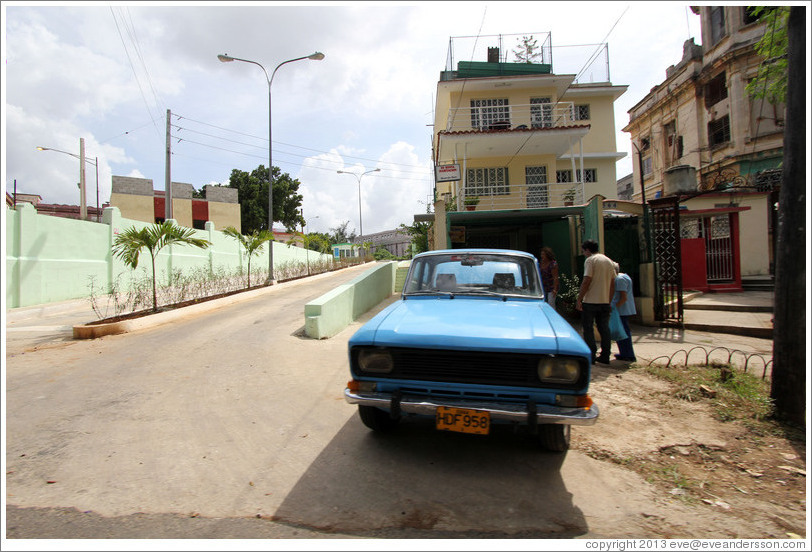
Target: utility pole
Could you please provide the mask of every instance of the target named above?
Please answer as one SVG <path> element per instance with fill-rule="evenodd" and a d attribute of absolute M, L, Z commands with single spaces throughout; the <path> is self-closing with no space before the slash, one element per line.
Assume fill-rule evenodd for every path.
<path fill-rule="evenodd" d="M 166 151 L 165 174 L 165 220 L 173 219 L 171 183 L 171 110 L 167 109 L 166 118 Z"/>
<path fill-rule="evenodd" d="M 85 157 L 85 152 L 84 139 L 80 137 L 80 180 L 79 184 L 80 190 L 80 220 L 87 220 L 87 205 L 86 198 Z"/>

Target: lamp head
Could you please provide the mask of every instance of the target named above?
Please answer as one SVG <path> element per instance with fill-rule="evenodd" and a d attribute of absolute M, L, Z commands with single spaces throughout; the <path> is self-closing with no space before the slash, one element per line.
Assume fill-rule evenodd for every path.
<path fill-rule="evenodd" d="M 309 56 L 308 55 L 308 59 L 315 60 L 323 60 L 325 56 L 323 53 L 317 51 Z"/>
<path fill-rule="evenodd" d="M 40 151 L 44 151 L 50 148 L 46 148 L 41 146 L 37 146 L 37 148 L 36 149 Z"/>
<path fill-rule="evenodd" d="M 223 62 L 230 62 L 234 61 L 234 58 L 229 56 L 226 54 L 222 54 L 217 56 L 220 61 Z"/>

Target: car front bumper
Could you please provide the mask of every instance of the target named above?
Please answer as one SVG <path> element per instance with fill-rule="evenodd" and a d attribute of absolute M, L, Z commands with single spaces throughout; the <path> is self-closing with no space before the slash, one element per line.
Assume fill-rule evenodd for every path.
<path fill-rule="evenodd" d="M 577 407 L 566 407 L 529 403 L 528 404 L 442 398 L 430 398 L 402 395 L 395 393 L 352 391 L 346 388 L 344 394 L 347 403 L 375 407 L 394 413 L 394 417 L 398 417 L 400 413 L 434 416 L 438 407 L 466 408 L 489 412 L 492 420 L 509 421 L 530 424 L 594 425 L 599 416 L 599 408 L 593 404 L 589 408 Z"/>

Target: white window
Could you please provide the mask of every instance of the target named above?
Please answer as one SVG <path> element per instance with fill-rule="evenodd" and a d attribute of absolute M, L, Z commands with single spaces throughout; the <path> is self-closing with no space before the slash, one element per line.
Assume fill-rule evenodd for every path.
<path fill-rule="evenodd" d="M 552 126 L 552 105 L 550 97 L 542 97 L 538 98 L 530 98 L 531 108 L 531 128 L 547 128 Z"/>
<path fill-rule="evenodd" d="M 507 166 L 498 168 L 468 169 L 466 187 L 465 193 L 466 197 L 473 196 L 483 196 L 506 195 L 510 193 L 509 189 L 508 172 Z"/>
<path fill-rule="evenodd" d="M 471 100 L 471 124 L 473 128 L 483 130 L 498 128 L 510 127 L 510 115 L 507 97 L 500 99 L 485 99 Z"/>
<path fill-rule="evenodd" d="M 590 120 L 590 104 L 582 104 L 580 105 L 574 105 L 574 120 L 580 121 L 581 120 Z"/>
<path fill-rule="evenodd" d="M 597 182 L 597 169 L 591 168 L 586 168 L 584 172 L 585 179 L 581 180 L 581 173 L 580 169 L 576 169 L 576 182 L 585 182 L 589 183 L 593 182 Z M 573 182 L 572 177 L 572 171 L 568 169 L 556 171 L 556 183 L 566 183 Z"/>

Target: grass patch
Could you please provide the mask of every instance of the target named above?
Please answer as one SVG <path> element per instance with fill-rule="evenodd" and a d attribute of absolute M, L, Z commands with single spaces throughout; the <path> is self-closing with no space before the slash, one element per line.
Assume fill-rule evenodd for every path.
<path fill-rule="evenodd" d="M 666 380 L 676 386 L 675 397 L 692 402 L 707 401 L 711 404 L 714 416 L 721 421 L 741 421 L 748 424 L 765 422 L 773 413 L 773 405 L 770 396 L 770 386 L 768 382 L 745 372 L 739 371 L 727 364 L 711 363 L 710 365 L 672 366 L 668 367 L 655 365 L 646 367 L 646 372 L 660 379 Z"/>

